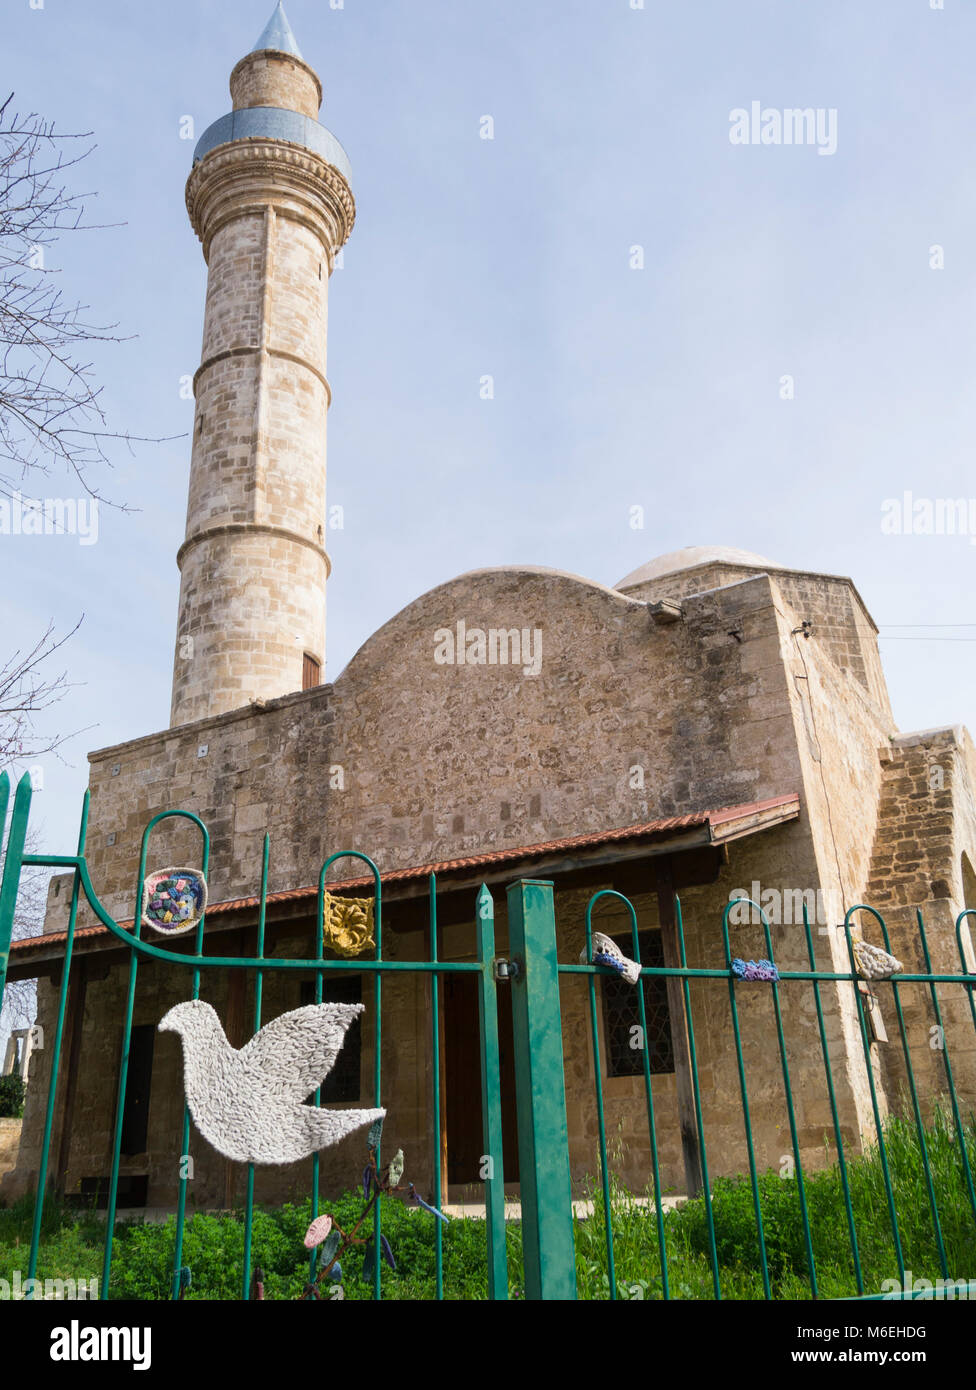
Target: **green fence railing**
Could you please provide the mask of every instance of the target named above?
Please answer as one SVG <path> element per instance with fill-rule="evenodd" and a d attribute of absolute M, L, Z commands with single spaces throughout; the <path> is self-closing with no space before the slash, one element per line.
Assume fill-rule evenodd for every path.
<path fill-rule="evenodd" d="M 340 858 L 362 860 L 374 880 L 375 959 L 324 959 L 322 931 L 317 931 L 317 955 L 307 959 L 283 959 L 264 955 L 264 936 L 267 910 L 269 843 L 265 836 L 257 920 L 257 951 L 253 957 L 204 955 L 205 913 L 197 924 L 193 952 L 163 949 L 141 939 L 141 919 L 149 837 L 154 827 L 167 818 L 183 817 L 201 829 L 203 873 L 209 867 L 209 836 L 205 825 L 193 812 L 165 811 L 151 819 L 142 836 L 132 931 L 126 930 L 107 911 L 93 890 L 85 854 L 89 799 L 85 794 L 78 852 L 73 857 L 24 853 L 32 790 L 28 775 L 17 786 L 0 887 L 0 1006 L 3 999 L 20 875 L 24 867 L 52 867 L 74 872 L 37 1182 L 27 1278 L 36 1279 L 49 1164 L 54 1112 L 80 893 L 102 925 L 130 952 L 117 1094 L 100 1297 L 109 1298 L 120 1171 L 122 1129 L 139 962 L 152 959 L 190 972 L 191 999 L 199 998 L 202 972 L 237 969 L 253 972 L 255 981 L 255 1030 L 261 1025 L 263 979 L 268 971 L 314 974 L 316 1000 L 321 1003 L 323 974 L 339 970 L 373 976 L 374 1105 L 381 1106 L 382 976 L 388 973 L 428 974 L 434 978 L 453 973 L 474 974 L 479 980 L 484 1015 L 496 1016 L 491 902 L 479 912 L 481 954 L 475 962 L 442 962 L 437 959 L 436 882 L 431 875 L 431 959 L 422 963 L 382 959 L 382 881 L 374 862 L 358 852 L 336 853 L 324 862 L 319 876 L 316 920 L 322 924 L 327 871 Z M 492 1159 L 487 1178 L 489 1259 L 487 1266 L 489 1297 L 507 1298 L 504 1214 L 504 1180 L 500 1117 L 486 1133 L 486 1152 Z M 431 1017 L 434 1097 L 435 1206 L 441 1206 L 440 1048 L 436 1006 Z M 172 1297 L 180 1295 L 188 1174 L 183 1171 L 178 1182 Z M 494 1108 L 500 1091 L 497 1034 L 482 1029 L 482 1068 Z M 254 1165 L 248 1165 L 245 1205 L 245 1253 L 241 1281 L 243 1297 L 249 1297 L 254 1200 Z M 312 1156 L 311 1204 L 313 1218 L 319 1209 L 319 1159 Z M 443 1296 L 442 1245 L 439 1228 L 435 1237 L 438 1298 Z M 9 800 L 9 780 L 6 773 L 0 774 L 0 825 Z M 373 1260 L 373 1296 L 381 1298 L 381 1259 Z M 374 1250 L 380 1250 L 381 1212 L 377 1201 L 373 1219 Z M 184 1105 L 181 1155 L 188 1152 L 190 1116 Z"/>
<path fill-rule="evenodd" d="M 848 910 L 843 924 L 851 973 L 818 971 L 807 907 L 803 905 L 803 927 L 810 970 L 774 970 L 771 981 L 746 983 L 733 971 L 729 927 L 731 911 L 748 907 L 760 917 L 768 963 L 775 966 L 771 925 L 765 909 L 750 899 L 735 899 L 724 911 L 722 923 L 725 969 L 688 969 L 680 900 L 674 898 L 681 968 L 643 966 L 637 986 L 642 1037 L 647 1036 L 644 984 L 650 978 L 680 977 L 683 986 L 696 1124 L 704 1184 L 702 1193 L 708 1250 L 715 1299 L 722 1296 L 713 1194 L 708 1174 L 707 1149 L 690 992 L 692 982 L 727 980 L 758 1257 L 764 1298 L 773 1296 L 738 1002 L 739 989 L 769 989 L 772 998 L 777 1046 L 790 1138 L 806 1275 L 811 1298 L 820 1294 L 780 995 L 781 987 L 804 983 L 812 988 L 853 1277 L 857 1297 L 932 1297 L 931 1290 L 866 1293 L 846 1154 L 821 992 L 823 983 L 839 982 L 853 987 L 874 1123 L 873 1145 L 877 1152 L 885 1199 L 885 1213 L 900 1281 L 906 1280 L 906 1265 L 870 1038 L 853 946 L 852 925 L 858 914 L 867 912 L 880 926 L 886 952 L 893 952 L 888 929 L 879 911 L 861 903 Z M 961 1099 L 954 1074 L 938 987 L 949 985 L 965 990 L 976 1029 L 976 975 L 968 972 L 962 932 L 968 918 L 976 919 L 975 909 L 966 909 L 955 920 L 955 939 L 961 967 L 958 973 L 934 973 L 922 913 L 915 914 L 926 973 L 900 972 L 873 984 L 891 989 L 940 1278 L 948 1282 L 951 1276 L 942 1230 L 936 1181 L 930 1159 L 922 1104 L 900 993 L 905 985 L 927 985 L 946 1079 L 945 1093 L 951 1109 L 953 1138 L 972 1223 L 967 1230 L 970 1272 L 976 1275 L 976 1193 L 973 1185 L 971 1149 L 976 1148 L 976 1091 L 970 1079 L 968 1093 Z M 671 1299 L 666 1229 L 663 1207 L 658 1142 L 648 1048 L 643 1046 L 643 1077 L 648 1126 L 652 1193 L 660 1261 L 661 1297 Z M 614 1231 L 601 1068 L 594 1068 L 609 1299 L 620 1296 L 615 1276 Z M 632 902 L 615 890 L 600 890 L 586 907 L 586 955 L 592 957 L 593 910 L 603 899 L 622 901 L 629 915 L 632 959 L 641 963 L 636 911 Z M 588 975 L 593 1057 L 600 1057 L 596 975 L 611 973 L 606 966 L 562 965 L 559 973 Z M 976 1277 L 958 1278 L 953 1296 L 976 1297 Z M 877 1231 L 877 1210 L 867 1213 L 873 1230 Z M 924 1032 L 915 1042 L 930 1041 Z"/>
<path fill-rule="evenodd" d="M 383 1105 L 383 977 L 404 974 L 430 978 L 430 1135 L 433 1205 L 441 1209 L 444 1192 L 440 980 L 454 973 L 477 979 L 485 1217 L 485 1284 L 489 1299 L 508 1299 L 511 1279 L 526 1298 L 568 1299 L 577 1297 L 579 1213 L 573 1211 L 573 1174 L 580 1166 L 580 1135 L 569 1132 L 560 983 L 585 978 L 599 1173 L 599 1203 L 608 1299 L 632 1296 L 620 1275 L 619 1232 L 606 1122 L 606 1067 L 601 1063 L 601 980 L 616 977 L 608 965 L 558 963 L 553 885 L 521 879 L 508 888 L 509 959 L 496 957 L 495 900 L 483 884 L 472 905 L 474 960 L 440 960 L 437 878 L 429 874 L 428 959 L 407 961 L 383 956 L 383 877 L 369 856 L 356 852 L 333 854 L 321 865 L 316 896 L 316 950 L 311 957 L 282 959 L 266 951 L 270 842 L 265 835 L 253 924 L 254 955 L 205 954 L 205 917 L 196 926 L 192 950 L 164 949 L 141 937 L 143 893 L 152 831 L 165 820 L 183 820 L 199 831 L 201 870 L 209 872 L 210 842 L 206 824 L 194 813 L 170 809 L 151 818 L 141 838 L 131 931 L 116 922 L 93 890 L 86 854 L 89 797 L 84 800 L 76 855 L 62 856 L 25 853 L 32 787 L 27 776 L 16 786 L 0 887 L 0 1002 L 4 993 L 21 871 L 48 866 L 72 873 L 29 1250 L 28 1279 L 37 1276 L 67 1010 L 81 898 L 126 954 L 128 972 L 115 1103 L 100 1294 L 110 1297 L 129 1059 L 140 965 L 152 961 L 189 972 L 188 995 L 197 1000 L 206 972 L 246 971 L 254 980 L 253 1029 L 261 1029 L 267 972 L 311 974 L 318 1003 L 328 973 L 350 971 L 371 978 L 372 1104 Z M 666 1211 L 662 1133 L 674 1141 L 676 1116 L 662 1116 L 662 1089 L 651 1070 L 646 987 L 653 979 L 679 981 L 684 1017 L 671 1036 L 682 1045 L 690 1084 L 683 1133 L 693 1135 L 702 1189 L 686 1209 L 700 1211 L 710 1296 L 726 1298 L 731 1277 L 724 1212 L 714 1174 L 729 1167 L 727 1153 L 709 1163 L 709 1093 L 702 1083 L 693 1004 L 707 1009 L 701 991 L 728 993 L 730 1059 L 733 1054 L 753 1236 L 762 1297 L 781 1297 L 781 1270 L 774 1264 L 750 1083 L 740 1001 L 741 989 L 770 992 L 773 1061 L 764 1061 L 763 1083 L 776 1071 L 782 1087 L 792 1166 L 797 1259 L 810 1298 L 823 1297 L 826 1280 L 811 1203 L 818 1177 L 804 1170 L 802 1120 L 811 1082 L 807 1066 L 801 1095 L 791 1072 L 786 1030 L 799 990 L 811 991 L 836 1164 L 838 1227 L 845 1231 L 851 1297 L 876 1298 L 878 1229 L 882 1225 L 901 1289 L 883 1297 L 923 1297 L 909 1288 L 902 1223 L 888 1133 L 891 1100 L 881 1084 L 854 953 L 853 925 L 867 912 L 891 951 L 889 930 L 880 913 L 864 904 L 849 909 L 844 924 L 850 970 L 818 971 L 810 922 L 804 907 L 803 930 L 808 970 L 775 969 L 773 930 L 765 910 L 747 899 L 728 904 L 722 922 L 723 960 L 708 968 L 689 968 L 680 900 L 673 898 L 677 965 L 643 965 L 634 994 L 641 1044 L 642 1111 L 647 1135 L 642 1237 L 659 1282 L 651 1297 L 685 1297 L 675 1271 L 685 1209 Z M 968 1208 L 965 1247 L 976 1251 L 974 1046 L 960 1069 L 953 1069 L 944 1003 L 946 987 L 966 991 L 969 1021 L 976 1031 L 976 975 L 968 972 L 964 929 L 976 910 L 967 910 L 954 923 L 959 973 L 934 973 L 922 914 L 915 918 L 925 973 L 902 972 L 873 986 L 890 992 L 907 1090 L 905 1113 L 917 1151 L 916 1209 L 920 1193 L 940 1278 L 976 1293 L 976 1255 L 971 1270 L 959 1270 L 958 1191 Z M 345 857 L 364 864 L 374 900 L 375 948 L 372 958 L 325 959 L 322 925 L 330 869 Z M 857 1155 L 845 1133 L 823 990 L 852 994 L 874 1134 L 857 1136 Z M 938 1035 L 955 1156 L 950 1170 L 931 1153 L 926 1117 L 937 1098 L 918 1081 L 912 1053 L 922 1037 L 906 1016 L 901 993 L 906 987 L 923 986 Z M 506 1239 L 502 1096 L 497 989 L 511 989 L 521 1208 L 521 1261 L 515 1263 Z M 744 981 L 734 968 L 728 921 L 734 905 L 758 913 L 772 978 Z M 580 932 L 590 962 L 596 911 L 611 903 L 629 920 L 632 958 L 641 963 L 637 908 L 624 894 L 605 888 L 590 898 Z M 181 1171 L 176 1187 L 171 1298 L 181 1298 L 188 1173 Z M 251 1298 L 256 1173 L 247 1165 L 240 1297 Z M 876 1157 L 879 1200 L 867 1211 L 855 1190 L 866 1150 Z M 434 1221 L 434 1294 L 446 1297 L 442 1224 Z M 317 1154 L 311 1160 L 310 1198 L 313 1219 L 320 1211 L 320 1166 Z M 11 785 L 5 773 L 0 776 L 0 827 L 6 824 Z M 954 1183 L 952 1241 L 946 1235 L 946 1182 Z M 381 1260 L 372 1259 L 372 1297 L 382 1297 Z M 380 1251 L 381 1213 L 379 1201 L 373 1208 L 373 1250 Z M 180 1154 L 189 1152 L 190 1114 L 184 1104 Z M 316 1254 L 311 1253 L 308 1279 L 315 1280 Z"/>

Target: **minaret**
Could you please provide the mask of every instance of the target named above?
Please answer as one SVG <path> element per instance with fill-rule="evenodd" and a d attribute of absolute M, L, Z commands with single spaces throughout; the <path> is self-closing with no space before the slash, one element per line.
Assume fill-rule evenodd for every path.
<path fill-rule="evenodd" d="M 348 237 L 355 215 L 347 156 L 337 141 L 317 120 L 322 94 L 320 79 L 302 57 L 280 3 L 252 52 L 238 62 L 229 79 L 234 110 L 209 127 L 198 142 L 186 190 L 187 209 L 209 267 L 201 364 L 194 378 L 195 407 L 186 535 L 177 557 L 181 581 L 171 720 L 173 726 L 317 685 L 325 654 L 325 593 L 330 564 L 324 545 L 326 516 L 326 418 L 330 397 L 326 366 L 328 284 L 337 253 Z"/>

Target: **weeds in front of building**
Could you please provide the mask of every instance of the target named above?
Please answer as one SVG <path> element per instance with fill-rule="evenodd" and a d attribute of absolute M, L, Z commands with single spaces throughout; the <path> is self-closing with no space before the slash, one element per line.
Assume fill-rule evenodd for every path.
<path fill-rule="evenodd" d="M 944 1271 L 933 1227 L 919 1133 L 912 1121 L 892 1116 L 885 1125 L 884 1139 L 897 1208 L 903 1261 L 915 1281 L 930 1280 L 936 1298 L 939 1280 L 976 1280 L 976 1256 L 972 1236 L 973 1213 L 951 1120 L 941 1109 L 923 1132 L 945 1253 Z M 723 1299 L 762 1299 L 755 1205 L 747 1176 L 715 1180 L 711 1201 L 718 1275 Z M 812 1295 L 796 1180 L 770 1169 L 758 1181 L 772 1294 L 775 1299 L 802 1300 Z M 610 1180 L 616 1291 L 620 1299 L 657 1300 L 663 1296 L 663 1279 L 655 1213 L 649 1202 Z M 857 1292 L 839 1169 L 833 1164 L 804 1177 L 818 1287 L 822 1298 L 852 1297 Z M 864 1286 L 871 1293 L 900 1278 L 878 1149 L 846 1162 Z M 242 1217 L 199 1212 L 186 1222 L 183 1256 L 193 1275 L 188 1299 L 239 1300 L 245 1229 Z M 311 1213 L 307 1201 L 254 1211 L 253 1260 L 263 1270 L 266 1299 L 295 1299 L 308 1280 L 308 1260 L 302 1243 Z M 119 1224 L 109 1297 L 165 1301 L 171 1290 L 174 1218 L 162 1224 Z M 701 1196 L 668 1212 L 664 1219 L 669 1292 L 672 1299 L 714 1299 L 714 1274 L 706 1203 Z M 82 1213 L 52 1199 L 45 1208 L 39 1272 L 44 1278 L 94 1278 L 100 1272 L 105 1222 L 94 1212 Z M 432 1299 L 435 1295 L 434 1223 L 415 1210 L 391 1202 L 384 1211 L 384 1229 L 397 1251 L 397 1273 L 382 1269 L 384 1299 Z M 442 1230 L 445 1297 L 459 1300 L 485 1299 L 484 1220 L 458 1217 Z M 599 1179 L 589 1184 L 594 1214 L 575 1219 L 577 1288 L 581 1299 L 600 1300 L 609 1296 L 606 1225 Z M 29 1197 L 0 1212 L 0 1278 L 10 1278 L 29 1242 L 32 1202 Z M 522 1287 L 522 1239 L 519 1221 L 507 1223 L 510 1296 L 519 1298 Z M 354 1263 L 345 1263 L 342 1280 L 345 1299 L 369 1301 L 374 1291 Z M 358 1191 L 329 1204 L 339 1222 L 353 1222 L 363 1203 Z M 976 1167 L 976 1116 L 965 1120 L 967 1152 Z M 945 1292 L 947 1300 L 968 1297 L 964 1286 Z"/>

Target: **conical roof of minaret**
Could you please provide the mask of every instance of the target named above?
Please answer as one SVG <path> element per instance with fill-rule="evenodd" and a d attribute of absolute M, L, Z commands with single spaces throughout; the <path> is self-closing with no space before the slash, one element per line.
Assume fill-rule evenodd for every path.
<path fill-rule="evenodd" d="M 212 123 L 198 140 L 193 157 L 194 167 L 216 148 L 247 140 L 277 140 L 304 147 L 330 163 L 348 185 L 351 175 L 348 158 L 337 138 L 317 120 L 323 95 L 320 78 L 301 53 L 280 1 L 253 49 L 238 60 L 230 76 L 230 92 L 234 110 Z M 199 232 L 192 208 L 191 220 Z"/>
<path fill-rule="evenodd" d="M 287 53 L 303 59 L 302 55 L 280 0 L 278 0 L 275 10 L 251 52 L 271 50 Z"/>

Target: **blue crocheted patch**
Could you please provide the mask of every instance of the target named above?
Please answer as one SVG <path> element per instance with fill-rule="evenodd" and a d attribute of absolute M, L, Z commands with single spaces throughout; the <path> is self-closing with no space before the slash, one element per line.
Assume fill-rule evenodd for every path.
<path fill-rule="evenodd" d="M 608 966 L 614 969 L 617 973 L 622 975 L 627 968 L 627 962 L 623 960 L 619 957 L 608 953 L 594 953 L 592 957 L 593 964 Z"/>
<path fill-rule="evenodd" d="M 744 980 L 755 981 L 778 981 L 780 977 L 777 969 L 773 963 L 768 960 L 750 961 L 746 962 L 739 958 L 734 958 L 731 963 L 732 973 Z"/>

